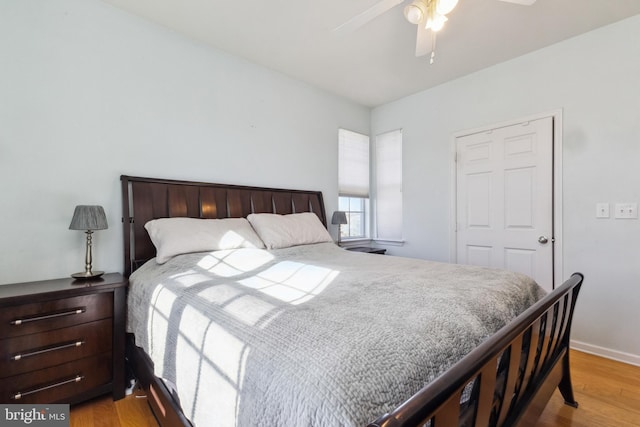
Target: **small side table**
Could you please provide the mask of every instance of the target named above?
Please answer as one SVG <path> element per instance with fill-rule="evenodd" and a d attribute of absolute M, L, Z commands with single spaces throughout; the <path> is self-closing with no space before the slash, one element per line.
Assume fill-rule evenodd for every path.
<path fill-rule="evenodd" d="M 347 250 L 357 252 L 361 252 L 375 254 L 385 254 L 387 249 L 364 246 L 359 246 L 357 247 L 350 247 L 346 248 Z"/>

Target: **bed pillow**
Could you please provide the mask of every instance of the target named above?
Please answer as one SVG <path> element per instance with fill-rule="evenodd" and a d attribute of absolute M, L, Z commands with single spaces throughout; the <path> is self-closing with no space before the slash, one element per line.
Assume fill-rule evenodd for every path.
<path fill-rule="evenodd" d="M 334 242 L 327 230 L 320 221 L 316 214 L 308 212 L 303 213 L 283 215 L 262 213 L 260 214 L 250 214 L 247 218 L 268 249 L 275 249 L 308 244 L 324 242 Z"/>
<path fill-rule="evenodd" d="M 263 243 L 245 218 L 203 219 L 180 217 L 154 219 L 146 223 L 145 227 L 156 249 L 156 262 L 162 264 L 177 255 L 186 253 L 243 248 L 265 248 Z"/>

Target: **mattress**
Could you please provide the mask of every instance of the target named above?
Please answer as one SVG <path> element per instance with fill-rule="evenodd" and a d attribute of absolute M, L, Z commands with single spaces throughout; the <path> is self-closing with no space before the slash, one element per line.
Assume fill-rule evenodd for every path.
<path fill-rule="evenodd" d="M 544 295 L 544 291 L 530 278 L 514 272 L 346 251 L 329 242 L 275 250 L 243 249 L 179 255 L 160 266 L 152 259 L 130 276 L 127 328 L 154 363 L 155 375 L 174 384 L 185 415 L 197 426 L 362 426 L 399 405 Z"/>

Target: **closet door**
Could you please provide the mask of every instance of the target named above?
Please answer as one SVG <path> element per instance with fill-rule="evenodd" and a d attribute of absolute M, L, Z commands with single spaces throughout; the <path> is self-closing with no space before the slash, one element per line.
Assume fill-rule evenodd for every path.
<path fill-rule="evenodd" d="M 506 269 L 523 273 L 532 277 L 548 291 L 553 288 L 553 126 L 553 117 L 536 120 L 456 138 L 456 183 L 457 187 L 456 238 L 458 263 Z"/>

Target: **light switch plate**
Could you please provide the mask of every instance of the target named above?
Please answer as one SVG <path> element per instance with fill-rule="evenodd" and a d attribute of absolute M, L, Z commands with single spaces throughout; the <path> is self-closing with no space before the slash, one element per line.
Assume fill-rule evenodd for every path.
<path fill-rule="evenodd" d="M 609 218 L 610 216 L 610 208 L 609 203 L 597 203 L 596 206 L 596 218 Z"/>
<path fill-rule="evenodd" d="M 615 203 L 615 218 L 620 219 L 638 219 L 637 203 Z"/>

